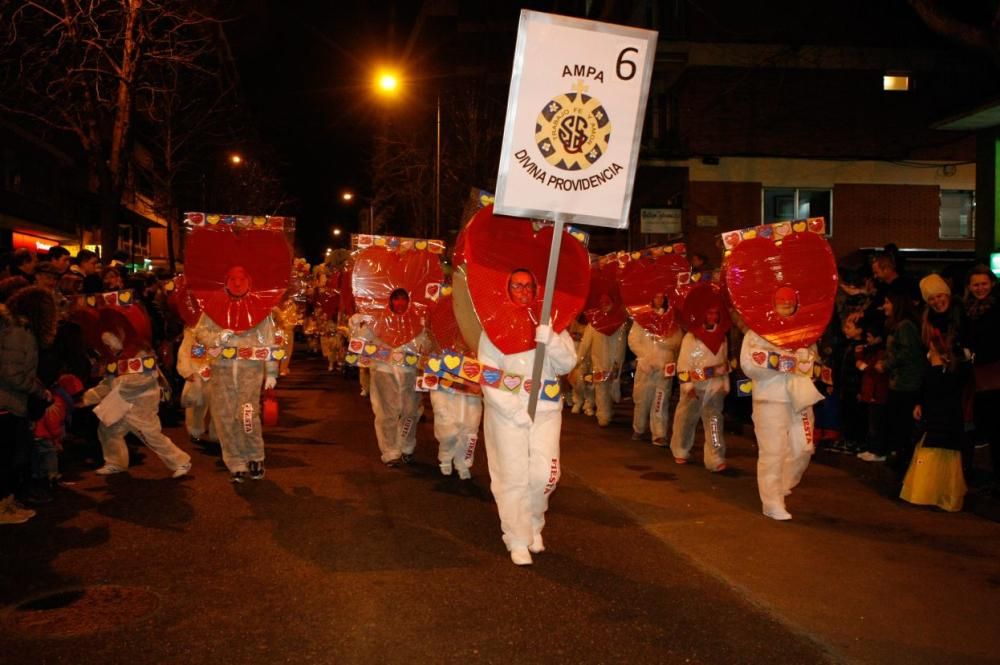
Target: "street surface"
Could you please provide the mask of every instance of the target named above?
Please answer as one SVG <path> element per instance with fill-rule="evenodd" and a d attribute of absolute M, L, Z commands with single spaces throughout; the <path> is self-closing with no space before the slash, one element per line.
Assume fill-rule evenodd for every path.
<path fill-rule="evenodd" d="M 562 438 L 564 475 L 547 516 L 546 550 L 531 567 L 516 568 L 503 548 L 481 445 L 470 482 L 439 476 L 429 403 L 418 436 L 417 465 L 389 470 L 379 462 L 369 403 L 358 395 L 357 381 L 325 372 L 321 362 L 301 354 L 279 386 L 280 426 L 267 431 L 267 479 L 233 487 L 216 451 L 192 445 L 181 428 L 167 432 L 195 458 L 191 476 L 174 481 L 152 452 L 134 448 L 130 473 L 103 478 L 67 453 L 67 487 L 29 523 L 0 529 L 0 663 L 640 663 L 1000 663 L 1000 525 L 969 513 L 947 514 L 888 499 L 844 469 L 814 463 L 787 504 L 795 519 L 784 524 L 761 517 L 754 476 L 756 457 L 750 440 L 730 433 L 729 471 L 713 476 L 696 463 L 677 467 L 667 451 L 629 439 L 630 425 L 624 406 L 611 428 L 599 429 L 593 419 L 566 411 Z"/>

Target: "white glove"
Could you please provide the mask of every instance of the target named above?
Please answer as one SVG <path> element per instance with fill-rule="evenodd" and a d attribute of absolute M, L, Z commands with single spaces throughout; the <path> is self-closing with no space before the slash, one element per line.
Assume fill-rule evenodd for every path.
<path fill-rule="evenodd" d="M 267 376 L 264 381 L 264 390 L 272 390 L 276 385 L 277 378 L 273 376 Z"/>
<path fill-rule="evenodd" d="M 82 404 L 85 406 L 91 406 L 100 403 L 103 397 L 98 391 L 92 388 L 85 392 L 82 398 Z"/>
<path fill-rule="evenodd" d="M 552 329 L 551 325 L 541 324 L 536 329 L 535 341 L 540 344 L 547 345 L 552 336 Z"/>
<path fill-rule="evenodd" d="M 226 344 L 233 335 L 235 334 L 234 331 L 226 329 L 228 330 L 222 330 L 219 335 L 219 340 L 220 344 Z"/>
<path fill-rule="evenodd" d="M 116 354 L 120 353 L 123 348 L 122 342 L 117 336 L 110 332 L 104 332 L 101 336 L 102 341 L 110 350 Z"/>
<path fill-rule="evenodd" d="M 513 420 L 514 424 L 523 427 L 530 427 L 533 422 L 528 414 L 527 410 L 518 409 L 514 415 Z"/>

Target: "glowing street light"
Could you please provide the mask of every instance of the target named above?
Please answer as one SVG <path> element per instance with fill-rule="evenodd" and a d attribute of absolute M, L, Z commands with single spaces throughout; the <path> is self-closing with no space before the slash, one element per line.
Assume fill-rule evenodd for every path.
<path fill-rule="evenodd" d="M 395 95 L 400 87 L 400 81 L 398 76 L 393 72 L 387 70 L 383 70 L 376 75 L 376 88 L 382 95 Z"/>
<path fill-rule="evenodd" d="M 349 192 L 344 192 L 341 197 L 343 201 L 351 201 L 355 198 L 353 193 L 348 191 Z"/>
<path fill-rule="evenodd" d="M 243 163 L 243 158 L 239 153 L 234 153 L 230 155 L 229 161 L 234 165 L 239 165 Z"/>
<path fill-rule="evenodd" d="M 342 232 L 340 228 L 334 228 L 332 231 L 332 235 L 336 237 L 340 236 Z"/>

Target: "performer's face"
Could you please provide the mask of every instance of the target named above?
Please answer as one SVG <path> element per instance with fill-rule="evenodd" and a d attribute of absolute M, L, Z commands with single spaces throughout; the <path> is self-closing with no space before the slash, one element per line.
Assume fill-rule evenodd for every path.
<path fill-rule="evenodd" d="M 656 310 L 660 310 L 664 309 L 665 305 L 665 295 L 661 293 L 657 293 L 653 295 L 651 302 L 652 307 Z"/>
<path fill-rule="evenodd" d="M 406 291 L 402 289 L 396 289 L 390 296 L 390 311 L 396 314 L 402 314 L 406 312 L 409 304 L 409 297 Z"/>
<path fill-rule="evenodd" d="M 226 275 L 225 288 L 228 294 L 233 297 L 238 298 L 245 296 L 250 291 L 250 279 L 243 267 L 239 266 L 233 266 Z"/>
<path fill-rule="evenodd" d="M 774 297 L 774 308 L 776 313 L 782 317 L 791 317 L 797 310 L 797 295 L 793 288 L 785 286 L 778 289 Z"/>
<path fill-rule="evenodd" d="M 532 275 L 525 271 L 517 271 L 511 274 L 508 284 L 508 290 L 511 301 L 520 306 L 527 307 L 531 305 L 535 298 L 536 292 L 536 286 L 535 281 Z"/>
<path fill-rule="evenodd" d="M 720 319 L 720 313 L 718 308 L 713 307 L 706 310 L 705 315 L 705 330 L 711 331 L 715 329 L 719 323 Z"/>

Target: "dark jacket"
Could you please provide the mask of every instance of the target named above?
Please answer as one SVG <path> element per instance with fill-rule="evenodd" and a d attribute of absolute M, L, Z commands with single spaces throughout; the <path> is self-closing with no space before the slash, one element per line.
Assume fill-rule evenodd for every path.
<path fill-rule="evenodd" d="M 27 401 L 30 394 L 42 397 L 45 390 L 36 377 L 38 354 L 36 340 L 28 328 L 14 318 L 6 308 L 0 305 L 0 411 L 6 411 L 20 417 L 27 417 Z"/>
<path fill-rule="evenodd" d="M 926 362 L 926 351 L 921 340 L 921 335 L 917 324 L 908 320 L 903 320 L 889 333 L 886 346 L 885 363 L 886 370 L 889 375 L 889 389 L 897 391 L 916 391 L 920 389 Z"/>
<path fill-rule="evenodd" d="M 983 365 L 1000 361 L 1000 291 L 995 287 L 991 296 L 994 300 L 994 305 L 973 312 L 968 306 L 964 324 L 967 332 L 966 339 L 970 349 L 975 355 L 975 365 Z"/>

